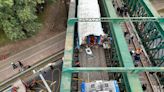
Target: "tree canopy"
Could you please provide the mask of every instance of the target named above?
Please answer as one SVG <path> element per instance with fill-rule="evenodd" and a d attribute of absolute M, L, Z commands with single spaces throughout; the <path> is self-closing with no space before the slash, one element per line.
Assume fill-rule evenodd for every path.
<path fill-rule="evenodd" d="M 40 28 L 41 24 L 38 22 L 36 12 L 36 8 L 38 4 L 40 4 L 44 3 L 44 0 L 0 0 L 0 29 L 2 29 L 5 33 L 8 38 L 12 40 L 23 39 L 24 39 L 31 36 L 36 33 L 39 28 Z"/>

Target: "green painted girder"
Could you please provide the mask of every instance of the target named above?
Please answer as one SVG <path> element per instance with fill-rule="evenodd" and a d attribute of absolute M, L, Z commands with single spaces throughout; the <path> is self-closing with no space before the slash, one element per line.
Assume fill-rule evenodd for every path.
<path fill-rule="evenodd" d="M 115 41 L 114 42 L 116 49 L 116 51 L 118 55 L 119 61 L 121 66 L 126 67 L 134 67 L 133 61 L 130 55 L 127 44 L 123 35 L 123 32 L 121 27 L 120 24 L 116 23 L 110 23 L 111 30 L 113 37 Z M 143 92 L 139 78 L 139 76 L 137 74 L 123 73 L 122 72 L 124 80 L 126 83 L 125 82 L 126 88 L 126 90 L 129 92 Z M 107 13 L 107 15 L 108 17 L 115 18 L 117 17 L 117 15 L 112 4 L 111 0 L 103 0 L 105 8 L 107 9 L 105 9 Z"/>
<path fill-rule="evenodd" d="M 101 18 L 72 18 L 68 19 L 68 22 L 73 24 L 75 22 L 110 22 L 114 23 L 118 22 L 116 23 L 125 22 L 130 22 L 128 21 L 137 22 L 145 22 L 149 21 L 154 22 L 164 22 L 164 18 L 160 17 L 111 17 L 113 18 L 109 17 L 103 17 Z"/>
<path fill-rule="evenodd" d="M 149 48 L 148 51 L 157 50 L 164 49 L 164 45 L 159 45 L 161 46 L 158 46 L 154 48 Z"/>
<path fill-rule="evenodd" d="M 150 0 L 138 0 L 138 3 L 137 1 L 136 5 L 140 4 L 140 7 L 142 4 L 142 6 L 145 10 L 145 11 L 149 17 L 159 17 L 160 16 L 154 8 L 149 1 Z M 155 25 L 151 26 L 148 27 L 150 28 L 154 28 L 154 27 L 158 29 L 156 30 L 160 33 L 157 35 L 160 35 L 162 40 L 164 40 L 164 24 L 163 23 L 155 22 L 151 22 Z M 139 32 L 140 35 L 143 43 L 147 51 L 149 49 L 147 45 L 145 44 L 144 43 L 144 39 L 143 38 L 145 37 L 142 37 L 146 35 L 144 35 Z M 149 54 L 150 58 L 152 61 L 153 62 L 157 62 L 155 61 L 154 60 L 153 58 L 155 57 L 151 57 L 154 55 Z M 154 51 L 150 52 L 147 53 L 154 53 Z M 157 50 L 160 48 L 155 49 Z M 153 64 L 157 65 L 155 63 Z M 135 12 L 134 10 L 133 12 Z"/>
<path fill-rule="evenodd" d="M 155 32 L 152 34 L 156 35 L 154 34 L 159 34 L 159 31 L 155 31 L 153 30 L 157 28 L 152 24 L 147 24 L 151 22 L 147 22 L 146 27 L 145 25 L 144 29 L 142 33 L 146 34 L 150 34 L 151 32 Z"/>
<path fill-rule="evenodd" d="M 133 3 L 134 0 L 124 0 L 124 2 L 126 2 L 129 8 L 132 7 Z"/>
<path fill-rule="evenodd" d="M 145 27 L 144 28 L 144 33 L 150 32 L 153 31 L 154 28 L 157 28 L 155 27 L 153 22 L 147 22 Z M 150 26 L 151 26 L 151 27 L 150 28 Z"/>
<path fill-rule="evenodd" d="M 161 49 L 154 49 L 154 51 L 150 51 L 154 53 L 152 54 L 154 58 L 155 56 Z M 154 48 L 152 47 L 147 50 L 152 49 Z M 161 46 L 156 45 L 159 47 Z M 155 48 L 156 48 L 158 47 L 153 47 Z"/>
<path fill-rule="evenodd" d="M 132 2 L 131 7 L 131 11 L 135 11 L 134 10 L 136 6 L 136 4 L 138 0 L 129 0 Z"/>
<path fill-rule="evenodd" d="M 153 41 L 150 43 L 148 51 L 149 50 L 158 50 L 163 49 L 164 45 L 164 41 L 163 43 L 162 40 L 158 43 L 160 44 L 155 45 L 157 46 L 153 48 L 150 48 L 150 46 L 153 42 Z"/>
<path fill-rule="evenodd" d="M 73 54 L 73 46 L 72 46 L 67 43 L 72 42 L 69 44 L 73 44 L 73 32 L 70 32 L 74 30 L 72 29 L 72 30 L 68 28 L 67 31 L 67 35 L 69 35 L 67 39 L 66 37 L 66 47 L 69 47 L 67 48 L 66 49 L 64 57 L 64 62 L 63 69 L 70 68 L 72 67 L 72 60 L 71 58 Z M 126 79 L 127 83 L 126 86 L 127 84 L 126 88 L 127 88 L 129 92 L 143 92 L 141 88 L 140 83 L 138 79 L 138 76 L 135 74 L 123 73 L 125 77 L 123 78 Z M 70 92 L 71 90 L 71 73 L 67 72 L 63 72 L 62 75 L 62 83 L 60 92 Z M 119 51 L 117 51 L 121 57 L 119 57 L 120 59 L 121 60 L 125 62 L 122 62 L 122 65 L 126 67 L 133 66 L 132 62 L 130 63 L 128 63 L 132 60 L 129 61 L 129 56 L 128 58 L 129 54 L 127 57 L 122 57 L 124 56 L 126 55 L 123 55 L 123 52 L 121 54 L 120 51 L 124 51 L 125 51 L 126 48 L 123 49 L 125 50 L 120 50 L 122 49 L 119 46 L 120 46 L 123 47 L 125 47 L 120 45 L 122 45 L 120 41 L 117 42 L 114 43 L 116 44 L 120 44 L 117 47 Z M 115 27 L 112 28 L 116 30 L 115 31 L 119 32 L 118 33 L 122 31 L 122 29 L 121 31 L 119 30 L 118 31 L 115 29 L 121 29 L 118 25 L 117 27 L 118 24 L 111 24 Z M 71 27 L 73 28 L 74 22 L 69 22 L 68 25 L 69 23 L 69 27 L 73 26 Z M 120 34 L 123 35 L 123 33 L 122 33 L 119 34 L 115 34 L 115 37 L 117 38 L 120 38 L 118 37 Z M 131 85 L 135 84 L 138 86 L 133 86 Z M 109 3 L 110 5 L 111 7 L 112 5 L 113 4 Z M 123 40 L 123 43 L 124 44 L 127 44 L 125 43 L 124 42 Z M 75 0 L 71 0 L 71 2 L 73 1 Z M 123 38 L 123 37 L 119 37 L 121 38 Z M 75 7 L 70 7 L 73 8 Z M 115 28 L 118 27 L 120 28 Z M 106 1 L 108 2 L 110 1 Z M 119 40 L 121 39 L 117 39 Z M 112 8 L 113 10 L 113 7 Z M 125 64 L 126 63 L 128 64 Z"/>
<path fill-rule="evenodd" d="M 164 67 L 82 67 L 76 68 L 78 67 L 73 67 L 71 68 L 65 68 L 64 67 L 63 72 L 121 72 L 130 73 L 134 73 L 149 72 L 164 72 Z"/>
<path fill-rule="evenodd" d="M 144 39 L 144 42 L 147 42 L 152 41 L 156 39 L 161 38 L 161 36 L 159 35 L 157 36 L 152 36 L 149 38 L 148 39 Z"/>
<path fill-rule="evenodd" d="M 152 60 L 155 60 L 164 61 L 164 57 L 160 57 L 162 58 L 155 58 Z"/>
<path fill-rule="evenodd" d="M 66 37 L 65 46 L 64 56 L 63 65 L 63 69 L 70 68 L 72 67 L 73 58 L 74 48 L 74 25 L 76 24 L 72 23 L 71 24 L 68 20 L 67 27 Z M 62 72 L 61 84 L 60 88 L 60 92 L 71 92 L 71 82 L 72 74 L 68 72 Z M 75 3 L 76 0 L 71 0 L 70 4 L 69 13 L 69 18 L 75 17 L 75 5 L 76 1 Z"/>
<path fill-rule="evenodd" d="M 143 6 L 150 17 L 160 17 L 160 16 L 157 12 L 152 5 L 149 0 L 138 0 L 142 5 Z M 162 23 L 155 22 L 156 26 L 157 26 L 158 30 L 160 33 L 162 37 L 163 40 L 164 38 L 164 24 Z"/>
<path fill-rule="evenodd" d="M 74 45 L 73 47 L 74 37 L 74 26 L 69 25 L 69 27 L 67 27 L 66 39 L 65 44 L 64 61 L 63 59 L 64 63 L 63 61 L 63 67 L 64 69 L 68 67 L 68 68 L 71 67 L 72 67 L 73 55 L 73 51 Z M 62 75 L 61 83 L 60 92 L 70 92 L 71 88 L 71 80 L 72 74 L 71 73 L 63 72 Z"/>

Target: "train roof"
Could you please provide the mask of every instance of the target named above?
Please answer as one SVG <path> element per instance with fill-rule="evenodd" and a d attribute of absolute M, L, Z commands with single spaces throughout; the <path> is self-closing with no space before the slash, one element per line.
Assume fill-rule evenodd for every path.
<path fill-rule="evenodd" d="M 78 18 L 99 18 L 101 17 L 99 5 L 97 0 L 79 0 L 78 7 Z M 97 36 L 104 35 L 104 32 L 103 31 L 101 22 L 79 22 L 78 25 L 79 42 L 79 45 L 83 44 L 82 43 L 83 38 L 87 36 L 92 35 Z"/>

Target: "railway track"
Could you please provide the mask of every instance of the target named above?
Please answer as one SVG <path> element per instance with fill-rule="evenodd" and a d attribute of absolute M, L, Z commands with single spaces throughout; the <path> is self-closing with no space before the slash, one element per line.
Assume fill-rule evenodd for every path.
<path fill-rule="evenodd" d="M 163 92 L 161 88 L 162 88 L 156 74 L 155 73 L 153 74 L 148 73 L 150 72 L 145 72 L 140 75 L 141 77 L 141 81 L 145 82 L 143 81 L 145 81 L 144 78 L 146 78 L 149 84 L 152 91 L 152 92 Z M 141 56 L 141 60 L 139 68 L 140 67 L 148 67 L 152 66 L 151 62 L 148 57 L 146 51 L 145 51 L 143 46 L 140 46 L 140 44 L 133 41 L 132 44 L 135 50 L 136 49 L 138 48 L 136 47 L 140 47 L 143 51 L 144 50 L 142 55 Z M 123 24 L 125 25 L 127 30 L 130 31 L 128 28 L 129 24 L 131 26 L 130 24 L 126 23 Z M 139 39 L 140 39 L 139 36 L 138 36 L 136 40 Z M 144 76 L 143 80 L 142 77 L 142 76 Z M 150 92 L 151 92 L 151 91 L 147 91 Z"/>
<path fill-rule="evenodd" d="M 141 83 L 145 84 L 146 82 L 147 86 L 147 91 L 145 92 L 163 92 L 161 88 L 161 86 L 158 79 L 156 78 L 158 77 L 152 77 L 154 76 L 149 74 L 151 73 L 145 72 L 143 73 L 141 73 L 140 76 Z M 145 50 L 143 54 L 146 54 L 146 55 L 141 55 L 141 61 L 139 67 L 148 67 L 152 65 L 149 59 L 146 58 L 149 58 L 145 56 L 147 56 L 146 51 Z M 129 25 L 132 29 L 132 22 L 131 24 L 129 23 L 124 23 L 121 25 L 123 29 L 128 31 L 130 33 L 135 34 L 129 29 Z M 140 44 L 133 41 L 132 42 L 132 46 L 129 46 L 130 48 L 137 49 L 137 47 L 139 47 L 143 49 L 145 48 L 142 46 L 140 46 Z M 115 2 L 117 6 L 121 7 L 122 2 L 119 1 L 121 0 L 116 0 L 116 2 Z M 136 41 L 138 41 L 139 38 L 140 40 L 139 36 L 135 36 L 137 37 Z M 156 75 L 157 74 L 153 75 L 156 76 Z"/>
<path fill-rule="evenodd" d="M 5 89 L 10 87 L 11 86 L 14 81 L 15 83 L 15 80 L 20 79 L 26 77 L 28 76 L 26 75 L 30 76 L 31 73 L 32 75 L 32 70 L 38 70 L 43 67 L 49 63 L 57 61 L 61 59 L 62 59 L 62 58 L 64 54 L 64 49 L 60 51 L 59 52 L 48 57 L 42 60 L 34 65 L 28 69 L 24 71 L 23 71 L 16 75 L 11 78 L 4 81 L 0 84 L 0 92 L 1 92 Z"/>
<path fill-rule="evenodd" d="M 147 84 L 147 88 L 150 88 L 148 89 L 149 91 L 147 92 L 156 92 L 154 88 L 153 89 L 153 84 L 149 75 L 147 72 L 143 72 L 145 73 L 141 73 L 139 76 L 142 84 Z M 145 64 L 148 65 L 149 65 L 147 61 L 145 61 L 143 56 L 141 56 L 141 61 L 138 66 L 139 67 L 146 67 Z M 131 47 L 129 44 L 129 49 L 134 49 L 134 50 L 138 48 L 136 47 L 140 47 L 135 45 L 137 44 L 133 42 L 132 43 Z M 129 31 L 128 28 L 125 28 L 125 30 Z M 125 23 L 122 25 L 127 25 Z M 123 27 L 123 29 L 124 29 L 124 28 Z"/>

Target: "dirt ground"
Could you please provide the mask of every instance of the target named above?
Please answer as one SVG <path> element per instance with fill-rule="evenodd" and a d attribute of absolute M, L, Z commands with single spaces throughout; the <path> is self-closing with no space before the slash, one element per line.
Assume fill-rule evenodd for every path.
<path fill-rule="evenodd" d="M 0 47 L 0 60 L 2 60 L 21 51 L 30 47 L 36 44 L 40 43 L 40 42 L 52 37 L 59 33 L 60 33 L 66 30 L 66 24 L 67 16 L 65 8 L 65 4 L 59 0 L 54 3 L 50 5 L 45 7 L 44 13 L 42 17 L 43 21 L 43 25 L 40 31 L 34 36 L 25 40 L 18 41 L 9 43 L 5 45 Z"/>
<path fill-rule="evenodd" d="M 161 16 L 164 16 L 164 0 L 151 0 L 151 2 L 154 7 L 158 12 Z"/>

